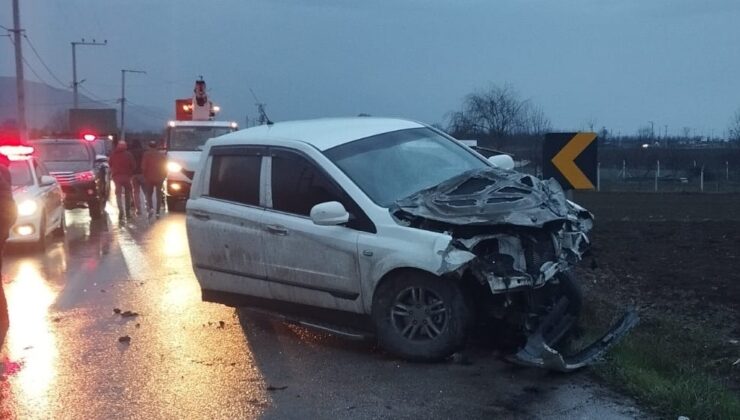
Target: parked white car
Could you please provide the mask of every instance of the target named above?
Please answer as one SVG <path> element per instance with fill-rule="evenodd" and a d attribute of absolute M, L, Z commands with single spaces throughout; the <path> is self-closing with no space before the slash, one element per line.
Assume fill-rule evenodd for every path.
<path fill-rule="evenodd" d="M 187 205 L 187 229 L 194 270 L 201 286 L 204 300 L 268 310 L 300 322 L 338 332 L 374 332 L 381 346 L 393 353 L 414 360 L 439 360 L 461 347 L 474 321 L 489 316 L 513 322 L 529 337 L 515 357 L 518 362 L 569 371 L 584 365 L 624 335 L 637 321 L 632 312 L 613 328 L 608 338 L 596 343 L 587 354 L 571 360 L 551 348 L 574 324 L 581 305 L 579 287 L 567 272 L 587 248 L 592 216 L 584 209 L 568 201 L 556 181 L 545 181 L 497 166 L 460 142 L 426 125 L 406 120 L 359 117 L 278 123 L 251 128 L 209 140 L 204 148 Z M 511 157 L 492 159 L 510 165 Z"/>
<path fill-rule="evenodd" d="M 20 156 L 11 161 L 9 168 L 12 180 L 13 197 L 17 207 L 17 221 L 10 231 L 8 242 L 14 243 L 35 243 L 40 249 L 45 246 L 47 237 L 51 234 L 64 235 L 65 221 L 62 190 L 56 179 L 50 175 L 43 163 L 34 156 Z"/>

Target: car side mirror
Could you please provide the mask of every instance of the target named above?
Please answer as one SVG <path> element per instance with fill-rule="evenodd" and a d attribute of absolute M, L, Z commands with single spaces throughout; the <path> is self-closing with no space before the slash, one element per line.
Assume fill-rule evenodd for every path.
<path fill-rule="evenodd" d="M 488 161 L 495 166 L 502 169 L 510 170 L 514 169 L 515 165 L 513 158 L 509 155 L 503 154 L 499 154 L 501 155 L 496 155 L 488 157 Z"/>
<path fill-rule="evenodd" d="M 108 157 L 104 155 L 96 155 L 95 158 L 95 162 L 98 163 L 104 163 L 108 161 Z"/>
<path fill-rule="evenodd" d="M 41 187 L 42 186 L 49 186 L 53 185 L 57 182 L 55 178 L 51 176 L 47 175 L 42 175 L 39 181 Z"/>
<path fill-rule="evenodd" d="M 336 201 L 331 201 L 318 204 L 313 207 L 310 212 L 310 217 L 314 224 L 324 226 L 333 226 L 347 223 L 349 219 L 349 214 L 342 204 Z"/>

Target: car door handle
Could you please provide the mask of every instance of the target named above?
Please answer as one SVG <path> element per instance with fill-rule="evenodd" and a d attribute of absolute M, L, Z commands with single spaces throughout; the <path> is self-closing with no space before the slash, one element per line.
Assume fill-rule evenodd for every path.
<path fill-rule="evenodd" d="M 193 217 L 194 217 L 197 219 L 207 221 L 205 220 L 210 220 L 210 216 L 206 214 L 194 212 L 193 214 L 192 212 Z"/>
<path fill-rule="evenodd" d="M 267 231 L 273 234 L 283 236 L 288 234 L 288 230 L 283 226 L 279 225 L 267 225 L 266 228 Z"/>

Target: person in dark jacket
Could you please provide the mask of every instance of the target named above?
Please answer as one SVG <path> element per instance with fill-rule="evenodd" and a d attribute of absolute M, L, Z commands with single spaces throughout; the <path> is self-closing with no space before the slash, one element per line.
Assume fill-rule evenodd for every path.
<path fill-rule="evenodd" d="M 156 141 L 149 141 L 149 149 L 144 152 L 142 159 L 142 172 L 145 182 L 144 187 L 144 191 L 146 199 L 147 209 L 151 218 L 153 210 L 152 201 L 152 193 L 156 194 L 156 215 L 159 216 L 163 205 L 163 184 L 167 174 L 166 163 L 166 156 L 164 152 L 159 149 Z"/>
<path fill-rule="evenodd" d="M 11 228 L 15 222 L 17 209 L 12 194 L 12 185 L 10 172 L 8 168 L 9 162 L 6 156 L 0 154 L 0 348 L 2 347 L 9 325 L 9 321 L 7 307 L 7 303 L 4 292 L 2 282 L 2 267 L 3 249 Z"/>
<path fill-rule="evenodd" d="M 127 144 L 123 141 L 118 141 L 116 148 L 109 158 L 109 163 L 112 179 L 114 183 L 116 192 L 116 198 L 119 211 L 119 220 L 123 220 L 131 216 L 129 213 L 131 207 L 132 193 L 132 189 L 131 180 L 135 170 L 136 164 L 133 156 L 127 149 Z"/>
<path fill-rule="evenodd" d="M 142 159 L 144 151 L 143 147 L 138 139 L 134 139 L 129 150 L 134 158 L 136 164 L 131 181 L 132 185 L 133 210 L 134 216 L 142 213 L 143 202 L 141 204 L 141 194 L 144 189 L 144 179 L 142 173 Z"/>

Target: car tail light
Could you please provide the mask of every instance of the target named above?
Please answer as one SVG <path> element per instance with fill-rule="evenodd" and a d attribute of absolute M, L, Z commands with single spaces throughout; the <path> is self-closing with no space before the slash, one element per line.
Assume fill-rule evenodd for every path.
<path fill-rule="evenodd" d="M 75 174 L 75 181 L 82 182 L 93 181 L 95 177 L 93 172 L 91 171 L 83 171 L 85 172 L 80 172 Z"/>

